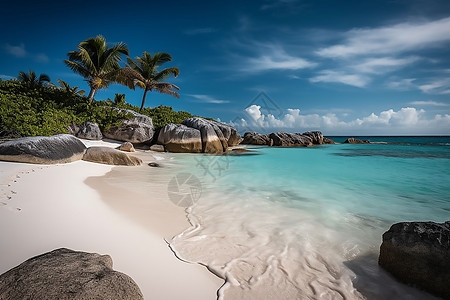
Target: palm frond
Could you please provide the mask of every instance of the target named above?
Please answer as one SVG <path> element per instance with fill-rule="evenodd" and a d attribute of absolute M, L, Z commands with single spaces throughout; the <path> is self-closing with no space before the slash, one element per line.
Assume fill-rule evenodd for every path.
<path fill-rule="evenodd" d="M 160 81 L 166 78 L 171 75 L 172 75 L 175 77 L 177 77 L 178 76 L 180 71 L 179 70 L 177 67 L 171 67 L 173 68 L 168 68 L 161 71 L 154 76 L 154 81 Z"/>
<path fill-rule="evenodd" d="M 77 62 L 68 60 L 64 60 L 64 62 L 71 70 L 85 78 L 89 79 L 89 78 L 93 77 L 93 74 L 84 66 Z"/>
<path fill-rule="evenodd" d="M 154 83 L 151 85 L 151 89 L 163 94 L 167 94 L 173 96 L 177 98 L 180 98 L 180 95 L 175 91 L 173 90 L 179 90 L 181 89 L 177 86 L 173 84 L 169 83 Z"/>
<path fill-rule="evenodd" d="M 41 74 L 38 79 L 38 81 L 39 83 L 50 82 L 50 77 L 46 74 Z"/>

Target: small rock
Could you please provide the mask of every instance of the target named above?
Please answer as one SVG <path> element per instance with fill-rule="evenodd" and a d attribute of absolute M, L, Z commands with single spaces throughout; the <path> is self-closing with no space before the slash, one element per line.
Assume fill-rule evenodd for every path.
<path fill-rule="evenodd" d="M 112 269 L 113 263 L 111 257 L 107 255 L 101 255 L 93 253 L 79 252 L 62 248 L 31 258 L 0 276 L 0 299 L 26 299 L 41 300 L 54 299 L 63 300 L 106 299 L 139 300 L 143 299 L 143 295 L 136 283 L 128 276 Z"/>
<path fill-rule="evenodd" d="M 150 166 L 153 167 L 161 167 L 158 163 L 154 162 L 151 162 L 147 164 Z"/>
<path fill-rule="evenodd" d="M 165 152 L 165 149 L 163 145 L 157 144 L 153 144 L 155 145 L 150 146 L 149 150 L 159 152 Z"/>
<path fill-rule="evenodd" d="M 123 143 L 120 147 L 119 150 L 129 152 L 135 152 L 135 149 L 132 143 L 128 142 Z"/>
<path fill-rule="evenodd" d="M 137 166 L 142 164 L 142 160 L 136 157 L 125 153 L 115 149 L 107 147 L 91 147 L 86 150 L 84 157 L 83 155 L 83 160 L 98 163 L 112 165 Z"/>
<path fill-rule="evenodd" d="M 91 140 L 100 140 L 104 137 L 103 136 L 97 123 L 89 122 L 85 122 L 79 126 L 78 132 L 75 135 L 79 138 Z"/>
<path fill-rule="evenodd" d="M 246 132 L 244 135 L 243 142 L 242 140 L 241 144 L 258 145 L 270 145 L 270 137 L 269 139 L 268 135 L 263 135 L 256 132 Z"/>

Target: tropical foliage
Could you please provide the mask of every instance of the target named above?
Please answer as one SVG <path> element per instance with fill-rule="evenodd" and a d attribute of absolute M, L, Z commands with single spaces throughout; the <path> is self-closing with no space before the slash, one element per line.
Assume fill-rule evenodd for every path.
<path fill-rule="evenodd" d="M 19 72 L 18 79 L 20 81 L 32 87 L 41 87 L 47 83 L 51 81 L 50 80 L 49 76 L 45 74 L 40 74 L 38 77 L 35 72 L 29 69 L 28 73 L 23 72 Z"/>
<path fill-rule="evenodd" d="M 58 79 L 55 80 L 59 83 L 59 87 L 50 82 L 49 85 L 49 86 L 60 89 L 61 90 L 68 94 L 74 94 L 82 96 L 86 93 L 85 92 L 84 90 L 80 90 L 78 86 L 71 87 L 68 83 L 62 80 Z"/>
<path fill-rule="evenodd" d="M 143 52 L 142 57 L 136 57 L 134 60 L 127 56 L 127 66 L 122 70 L 120 79 L 121 83 L 127 85 L 130 89 L 135 89 L 136 86 L 144 89 L 144 92 L 140 109 L 140 112 L 144 108 L 146 97 L 148 91 L 156 91 L 160 93 L 167 94 L 179 98 L 179 94 L 175 91 L 180 89 L 175 84 L 161 82 L 171 75 L 175 77 L 179 76 L 179 69 L 175 67 L 159 70 L 159 67 L 163 64 L 173 60 L 170 54 L 163 52 L 156 53 L 152 56 L 149 52 Z"/>
<path fill-rule="evenodd" d="M 69 52 L 67 60 L 63 60 L 70 69 L 84 77 L 88 83 L 91 89 L 87 99 L 92 103 L 95 93 L 99 90 L 107 87 L 116 80 L 120 68 L 119 63 L 122 54 L 128 55 L 129 53 L 126 43 L 121 42 L 110 47 L 107 44 L 105 38 L 100 35 L 96 37 L 87 39 L 79 44 L 78 50 Z"/>
<path fill-rule="evenodd" d="M 86 121 L 97 122 L 101 128 L 105 128 L 131 116 L 109 109 L 105 109 L 106 105 L 138 111 L 140 107 L 119 101 L 115 103 L 106 101 L 97 101 L 90 103 L 86 97 L 71 93 L 67 93 L 63 90 L 50 87 L 30 87 L 27 83 L 14 80 L 2 81 L 0 78 L 0 137 L 17 137 L 42 135 L 47 136 L 55 134 L 68 132 L 68 127 L 74 124 L 81 124 Z M 192 117 L 190 113 L 182 111 L 173 111 L 172 107 L 159 106 L 152 109 L 148 108 L 143 109 L 141 113 L 152 117 L 154 126 L 158 129 L 168 123 L 180 123 L 187 118 Z"/>

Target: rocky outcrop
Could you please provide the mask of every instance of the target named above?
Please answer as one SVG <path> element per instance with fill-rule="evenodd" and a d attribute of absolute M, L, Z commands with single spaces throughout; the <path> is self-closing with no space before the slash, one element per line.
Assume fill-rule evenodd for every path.
<path fill-rule="evenodd" d="M 126 113 L 131 114 L 135 117 L 127 120 L 121 120 L 119 126 L 113 125 L 108 128 L 103 130 L 103 135 L 108 138 L 121 141 L 127 141 L 133 143 L 147 143 L 151 141 L 153 137 L 154 133 L 154 129 L 152 121 L 150 117 L 135 112 L 131 110 L 114 108 L 110 107 L 105 107 L 106 110 L 110 109 L 115 111 L 119 113 Z"/>
<path fill-rule="evenodd" d="M 0 160 L 40 164 L 47 164 L 66 163 L 76 161 L 82 159 L 86 149 L 85 145 L 77 138 L 68 134 L 62 134 L 49 137 L 44 137 L 40 136 L 36 137 L 29 137 L 21 138 L 0 144 Z"/>
<path fill-rule="evenodd" d="M 97 123 L 89 122 L 85 122 L 79 126 L 78 130 L 75 135 L 79 138 L 91 140 L 100 140 L 104 137 L 103 136 L 100 129 L 98 124 Z"/>
<path fill-rule="evenodd" d="M 128 142 L 126 142 L 122 144 L 119 148 L 119 150 L 129 152 L 135 152 L 135 149 L 132 143 Z"/>
<path fill-rule="evenodd" d="M 196 117 L 195 117 L 184 120 L 181 124 L 168 124 L 162 128 L 159 134 L 157 143 L 165 146 L 166 150 L 170 152 L 215 153 L 223 153 L 227 150 L 229 146 L 234 146 L 240 143 L 242 139 L 236 129 L 228 125 L 217 122 Z"/>
<path fill-rule="evenodd" d="M 370 144 L 370 141 L 368 140 L 361 140 L 353 138 L 349 138 L 343 143 L 356 144 Z"/>
<path fill-rule="evenodd" d="M 142 164 L 142 160 L 136 157 L 125 153 L 115 149 L 107 147 L 91 147 L 86 150 L 86 152 L 83 157 L 83 160 L 98 163 L 112 165 L 137 166 Z"/>
<path fill-rule="evenodd" d="M 112 270 L 113 264 L 111 256 L 82 252 L 78 252 L 67 249 L 61 248 L 30 259 L 0 276 L 0 299 L 30 299 L 39 300 L 56 299 L 63 300 L 106 299 L 139 300 L 144 298 L 139 288 L 132 278 L 122 273 Z"/>
<path fill-rule="evenodd" d="M 392 225 L 390 229 L 383 234 L 383 241 L 380 248 L 379 265 L 389 272 L 399 280 L 406 283 L 414 285 L 446 299 L 450 299 L 450 220 L 443 224 L 431 222 L 405 222 Z"/>
<path fill-rule="evenodd" d="M 228 144 L 222 131 L 215 123 L 198 117 L 190 118 L 182 122 L 182 124 L 195 129 L 199 130 L 201 134 L 202 146 L 202 152 L 207 153 L 223 153 L 228 148 Z"/>
<path fill-rule="evenodd" d="M 172 152 L 178 152 L 201 153 L 202 151 L 202 142 L 200 130 L 192 128 L 186 126 L 181 124 L 177 124 L 169 123 L 162 128 L 158 136 L 158 144 L 164 145 L 167 151 Z"/>
<path fill-rule="evenodd" d="M 274 141 L 273 142 L 273 146 L 292 147 L 305 147 L 312 146 L 313 144 L 312 139 L 308 136 L 294 133 L 278 132 L 277 133 L 273 133 L 269 134 L 269 138 Z"/>
<path fill-rule="evenodd" d="M 290 133 L 282 132 L 272 133 L 264 135 L 254 132 L 247 132 L 244 134 L 244 138 L 241 144 L 258 145 L 274 146 L 287 147 L 306 147 L 314 145 L 329 144 L 333 144 L 335 142 L 322 136 L 324 135 L 319 131 L 309 131 L 311 132 L 299 133 Z"/>
<path fill-rule="evenodd" d="M 243 141 L 240 143 L 242 144 L 257 145 L 263 145 L 272 146 L 270 138 L 269 139 L 268 135 L 263 135 L 256 132 L 247 132 L 244 134 Z"/>

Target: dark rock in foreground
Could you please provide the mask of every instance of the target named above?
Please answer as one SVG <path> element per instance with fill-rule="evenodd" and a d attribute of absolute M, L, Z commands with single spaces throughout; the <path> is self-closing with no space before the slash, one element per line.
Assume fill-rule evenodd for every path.
<path fill-rule="evenodd" d="M 356 144 L 370 144 L 370 141 L 368 140 L 361 140 L 353 138 L 349 138 L 343 143 Z"/>
<path fill-rule="evenodd" d="M 112 110 L 117 112 L 122 113 L 132 114 L 134 117 L 130 119 L 120 121 L 120 125 L 117 126 L 113 125 L 103 131 L 103 135 L 108 138 L 115 140 L 128 142 L 135 143 L 147 143 L 151 141 L 153 137 L 154 133 L 154 129 L 152 120 L 149 116 L 143 115 L 131 110 L 114 108 L 109 107 L 105 107 L 105 110 Z"/>
<path fill-rule="evenodd" d="M 68 134 L 61 134 L 49 137 L 29 137 L 21 138 L 0 144 L 0 160 L 18 162 L 41 164 L 47 164 L 66 163 L 76 161 L 82 159 L 86 149 L 85 145 L 77 138 Z"/>
<path fill-rule="evenodd" d="M 299 133 L 293 133 L 279 132 L 262 135 L 258 133 L 254 132 L 246 132 L 244 135 L 244 139 L 241 144 L 260 145 L 272 146 L 289 147 L 306 147 L 314 145 L 331 144 L 335 142 L 323 137 L 323 134 L 319 131 L 309 131 L 311 132 Z"/>
<path fill-rule="evenodd" d="M 162 128 L 159 133 L 157 143 L 165 146 L 165 149 L 170 152 L 213 153 L 222 153 L 226 152 L 229 146 L 234 146 L 240 143 L 242 139 L 236 129 L 228 125 L 221 123 L 196 117 L 195 117 L 184 120 L 181 124 L 175 124 L 169 123 Z"/>
<path fill-rule="evenodd" d="M 85 122 L 78 127 L 78 130 L 75 135 L 79 138 L 91 140 L 100 140 L 104 137 L 103 136 L 100 129 L 98 124 L 97 123 L 89 122 Z"/>
<path fill-rule="evenodd" d="M 136 157 L 115 149 L 107 147 L 91 147 L 86 150 L 86 152 L 83 157 L 83 160 L 98 163 L 112 165 L 137 166 L 142 164 L 142 160 Z"/>
<path fill-rule="evenodd" d="M 67 249 L 61 248 L 30 259 L 0 276 L 0 299 L 66 300 L 73 299 L 79 300 L 91 299 L 95 300 L 108 299 L 141 300 L 143 296 L 137 284 L 128 276 L 112 269 L 113 263 L 110 256 L 74 251 Z"/>
<path fill-rule="evenodd" d="M 450 221 L 442 224 L 431 222 L 405 222 L 392 225 L 390 229 L 383 234 L 383 241 L 380 248 L 379 265 L 382 267 L 402 282 L 414 285 L 436 295 L 440 296 L 446 299 L 450 299 Z"/>

